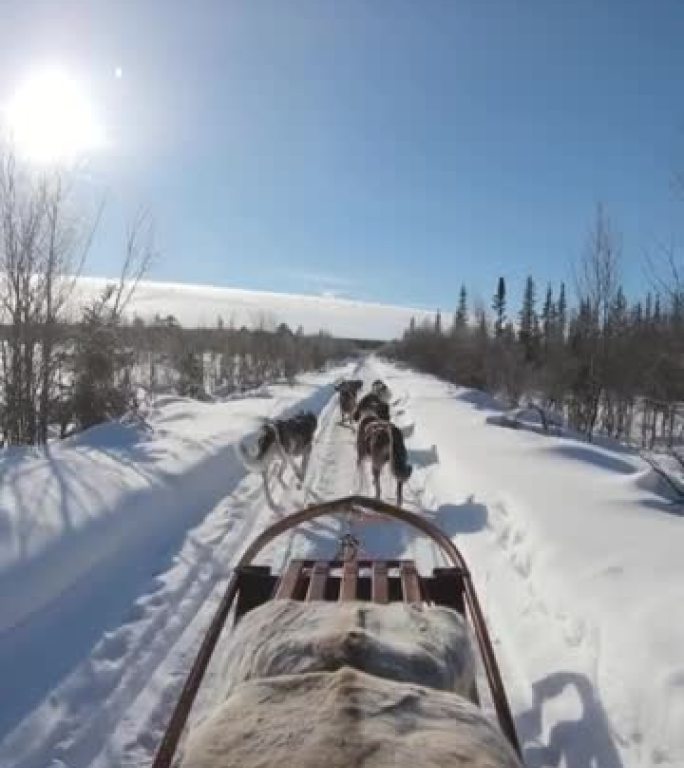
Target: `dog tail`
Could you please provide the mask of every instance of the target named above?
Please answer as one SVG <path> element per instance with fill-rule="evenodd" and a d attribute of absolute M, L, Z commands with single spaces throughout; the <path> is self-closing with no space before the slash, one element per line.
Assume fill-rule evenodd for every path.
<path fill-rule="evenodd" d="M 268 453 L 268 448 L 273 439 L 277 440 L 277 433 L 274 423 L 270 420 L 264 419 L 256 441 L 256 445 L 249 447 L 246 445 L 244 439 L 237 442 L 236 447 L 236 452 L 239 459 L 246 469 L 253 472 L 263 472 L 266 467 L 266 460 Z M 274 432 L 272 436 L 267 435 L 270 431 Z"/>
<path fill-rule="evenodd" d="M 243 440 L 239 440 L 235 446 L 235 450 L 238 458 L 243 465 L 248 471 L 262 473 L 265 468 L 265 461 L 257 455 L 257 453 L 247 447 Z"/>
<path fill-rule="evenodd" d="M 408 454 L 401 431 L 394 425 L 389 425 L 390 451 L 390 459 L 392 472 L 396 479 L 402 482 L 406 482 L 410 477 L 412 473 L 412 467 L 408 462 Z"/>

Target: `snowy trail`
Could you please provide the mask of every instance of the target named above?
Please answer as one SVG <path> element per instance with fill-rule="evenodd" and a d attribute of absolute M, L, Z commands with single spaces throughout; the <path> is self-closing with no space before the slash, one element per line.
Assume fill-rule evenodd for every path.
<path fill-rule="evenodd" d="M 183 627 L 172 647 L 153 671 L 142 674 L 144 685 L 135 699 L 126 701 L 122 718 L 114 725 L 116 732 L 104 745 L 99 744 L 99 754 L 83 754 L 67 763 L 76 767 L 90 765 L 94 768 L 105 768 L 114 764 L 137 766 L 148 764 L 175 702 L 181 684 L 222 593 L 229 573 L 229 564 L 235 561 L 246 544 L 261 530 L 281 515 L 319 499 L 330 499 L 370 489 L 370 477 L 358 477 L 355 455 L 355 432 L 340 426 L 337 400 L 334 396 L 319 414 L 319 427 L 306 481 L 302 489 L 297 488 L 290 476 L 288 488 L 274 486 L 275 511 L 264 502 L 259 477 L 249 477 L 215 509 L 185 546 L 196 546 L 199 539 L 214 563 L 223 564 L 223 578 L 217 582 L 212 578 L 211 565 L 205 565 L 206 573 L 199 572 L 195 579 L 214 584 L 213 588 L 195 599 L 187 598 L 194 611 L 174 614 L 174 626 Z M 340 537 L 347 529 L 345 520 L 329 518 L 314 522 L 279 538 L 265 550 L 260 560 L 278 571 L 292 558 L 335 556 Z M 352 528 L 362 539 L 369 554 L 376 556 L 411 556 L 423 561 L 426 567 L 442 563 L 432 544 L 415 540 L 405 527 L 382 521 L 374 521 Z M 208 707 L 212 699 L 211 667 L 193 716 L 201 715 L 203 700 Z M 363 377 L 367 385 L 378 376 L 374 366 L 367 364 L 354 374 Z M 420 510 L 420 497 L 409 487 L 406 504 Z M 124 699 L 130 699 L 130 686 L 123 685 Z M 392 499 L 393 488 L 382 489 Z M 95 735 L 104 733 L 98 725 L 94 729 Z M 220 659 L 220 645 L 215 656 Z M 213 669 L 221 663 L 215 659 Z"/>
<path fill-rule="evenodd" d="M 682 532 L 682 519 L 663 512 L 668 505 L 648 490 L 650 478 L 639 459 L 566 440 L 514 432 L 489 425 L 486 418 L 495 406 L 485 397 L 371 358 L 353 373 L 368 385 L 381 377 L 393 391 L 393 418 L 405 434 L 414 471 L 405 491 L 405 506 L 429 517 L 452 537 L 468 560 L 487 618 L 529 768 L 639 768 L 680 766 L 679 715 L 684 713 L 684 664 L 678 651 L 681 581 L 671 577 L 680 559 L 671 555 L 673 533 Z M 336 400 L 330 389 L 319 400 L 319 428 L 304 488 L 297 488 L 288 469 L 285 488 L 273 483 L 276 510 L 265 504 L 259 476 L 244 475 L 183 539 L 174 559 L 132 603 L 125 620 L 103 637 L 83 663 L 0 746 L 0 765 L 15 768 L 102 768 L 149 765 L 174 703 L 235 562 L 250 539 L 279 516 L 309 503 L 372 490 L 369 475 L 357 475 L 354 431 L 340 426 Z M 433 544 L 399 524 L 373 519 L 351 525 L 370 557 L 411 557 L 423 573 L 445 563 Z M 332 518 L 319 520 L 275 540 L 259 559 L 278 570 L 293 557 L 333 557 L 348 522 Z M 639 592 L 641 550 L 632 545 L 651 534 L 651 567 L 671 575 L 654 600 L 648 590 Z M 221 641 L 192 716 L 197 718 L 213 703 L 214 682 L 221 669 Z M 385 473 L 382 497 L 393 501 L 395 491 Z M 671 626 L 652 618 L 662 614 L 669 618 Z M 621 610 L 634 597 L 632 612 Z M 643 669 L 652 669 L 650 680 L 644 680 Z"/>

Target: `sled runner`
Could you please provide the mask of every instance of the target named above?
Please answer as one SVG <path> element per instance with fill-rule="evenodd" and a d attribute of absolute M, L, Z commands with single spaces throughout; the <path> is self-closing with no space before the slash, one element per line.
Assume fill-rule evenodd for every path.
<path fill-rule="evenodd" d="M 501 731 L 519 757 L 520 749 L 512 716 L 490 638 L 466 562 L 449 537 L 430 521 L 417 514 L 379 500 L 358 496 L 350 496 L 301 509 L 276 522 L 256 537 L 248 547 L 235 569 L 187 679 L 156 755 L 153 768 L 168 768 L 171 764 L 189 714 L 210 659 L 223 628 L 231 614 L 235 625 L 248 613 L 271 601 L 298 601 L 306 612 L 323 602 L 339 604 L 333 611 L 342 611 L 342 605 L 353 601 L 376 604 L 403 603 L 407 605 L 444 606 L 461 615 L 475 639 L 487 682 L 488 693 L 473 688 L 468 697 L 477 706 L 483 693 L 491 699 Z M 279 575 L 266 566 L 255 565 L 254 560 L 271 541 L 284 532 L 322 516 L 342 515 L 348 518 L 363 517 L 370 513 L 397 520 L 420 531 L 438 545 L 451 567 L 435 568 L 430 575 L 420 575 L 413 561 L 396 559 L 380 560 L 365 557 L 357 540 L 350 534 L 341 537 L 339 551 L 333 560 L 292 560 Z"/>

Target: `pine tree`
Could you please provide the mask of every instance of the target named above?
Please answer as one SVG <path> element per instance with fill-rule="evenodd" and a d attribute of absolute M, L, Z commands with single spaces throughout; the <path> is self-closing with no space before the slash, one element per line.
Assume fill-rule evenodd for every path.
<path fill-rule="evenodd" d="M 498 339 L 503 334 L 506 320 L 506 289 L 504 277 L 500 277 L 498 281 L 497 291 L 493 299 L 492 308 L 494 311 L 496 316 L 495 323 L 495 335 Z"/>
<path fill-rule="evenodd" d="M 538 359 L 539 343 L 539 322 L 535 307 L 536 301 L 536 292 L 534 282 L 532 277 L 528 276 L 525 286 L 522 309 L 520 313 L 520 324 L 518 338 L 525 351 L 525 358 L 526 362 L 533 362 Z"/>
<path fill-rule="evenodd" d="M 454 334 L 460 335 L 466 330 L 467 326 L 468 313 L 467 306 L 467 293 L 465 285 L 462 285 L 460 290 L 458 307 L 454 319 L 453 330 Z"/>
<path fill-rule="evenodd" d="M 553 291 L 550 283 L 547 287 L 546 295 L 542 312 L 542 333 L 545 346 L 548 346 L 549 343 L 553 334 L 553 327 L 555 319 L 555 308 L 553 300 Z"/>
<path fill-rule="evenodd" d="M 201 354 L 188 349 L 181 352 L 177 359 L 176 364 L 179 376 L 177 387 L 179 395 L 203 400 L 206 396 L 204 384 L 204 368 Z"/>
<path fill-rule="evenodd" d="M 483 308 L 478 313 L 478 334 L 479 340 L 482 344 L 487 341 L 489 336 L 489 332 L 487 322 L 487 317 Z"/>
<path fill-rule="evenodd" d="M 567 327 L 567 305 L 565 287 L 564 282 L 561 282 L 560 289 L 559 298 L 557 306 L 557 320 L 558 326 L 557 330 L 560 338 L 565 339 Z"/>
<path fill-rule="evenodd" d="M 617 331 L 625 326 L 627 319 L 627 303 L 622 286 L 619 286 L 617 290 L 611 313 L 611 323 Z"/>
<path fill-rule="evenodd" d="M 435 317 L 434 326 L 434 332 L 436 336 L 441 336 L 442 332 L 442 325 L 441 314 L 440 310 L 438 310 Z"/>
<path fill-rule="evenodd" d="M 118 418 L 126 412 L 134 398 L 127 371 L 132 362 L 129 351 L 123 351 L 119 338 L 120 328 L 120 317 L 114 304 L 114 286 L 108 286 L 97 298 L 83 308 L 80 322 L 71 360 L 73 371 L 71 406 L 75 420 L 80 428 L 85 429 L 109 419 Z"/>

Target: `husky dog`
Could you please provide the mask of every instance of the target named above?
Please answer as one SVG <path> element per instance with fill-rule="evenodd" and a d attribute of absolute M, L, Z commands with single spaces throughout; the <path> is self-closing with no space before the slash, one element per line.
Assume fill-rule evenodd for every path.
<path fill-rule="evenodd" d="M 339 395 L 339 403 L 341 415 L 340 423 L 345 426 L 345 422 L 350 424 L 352 420 L 352 415 L 355 408 L 357 395 L 363 385 L 362 380 L 344 380 L 336 385 L 335 388 Z"/>
<path fill-rule="evenodd" d="M 243 441 L 238 442 L 238 453 L 245 466 L 252 471 L 261 472 L 266 493 L 270 500 L 268 477 L 269 468 L 280 458 L 280 467 L 277 478 L 283 484 L 283 474 L 288 464 L 301 484 L 305 476 L 313 444 L 313 439 L 317 426 L 317 418 L 312 412 L 300 412 L 289 419 L 265 420 L 258 433 L 255 445 L 251 450 L 246 447 Z M 301 457 L 301 465 L 299 469 L 294 465 L 293 457 Z"/>
<path fill-rule="evenodd" d="M 391 391 L 387 386 L 382 380 L 378 379 L 373 382 L 371 386 L 371 391 L 375 394 L 386 403 L 389 403 L 391 395 Z"/>
<path fill-rule="evenodd" d="M 371 392 L 361 398 L 353 412 L 352 417 L 355 422 L 359 422 L 365 415 L 372 415 L 379 419 L 389 421 L 390 416 L 389 405 L 375 393 Z"/>
<path fill-rule="evenodd" d="M 397 505 L 401 507 L 403 496 L 403 485 L 411 477 L 412 467 L 408 462 L 408 453 L 406 449 L 403 436 L 399 428 L 387 420 L 379 418 L 371 413 L 367 412 L 360 418 L 357 436 L 357 465 L 360 471 L 362 462 L 366 459 L 370 459 L 376 498 L 381 497 L 380 476 L 383 467 L 387 462 L 397 483 Z"/>

